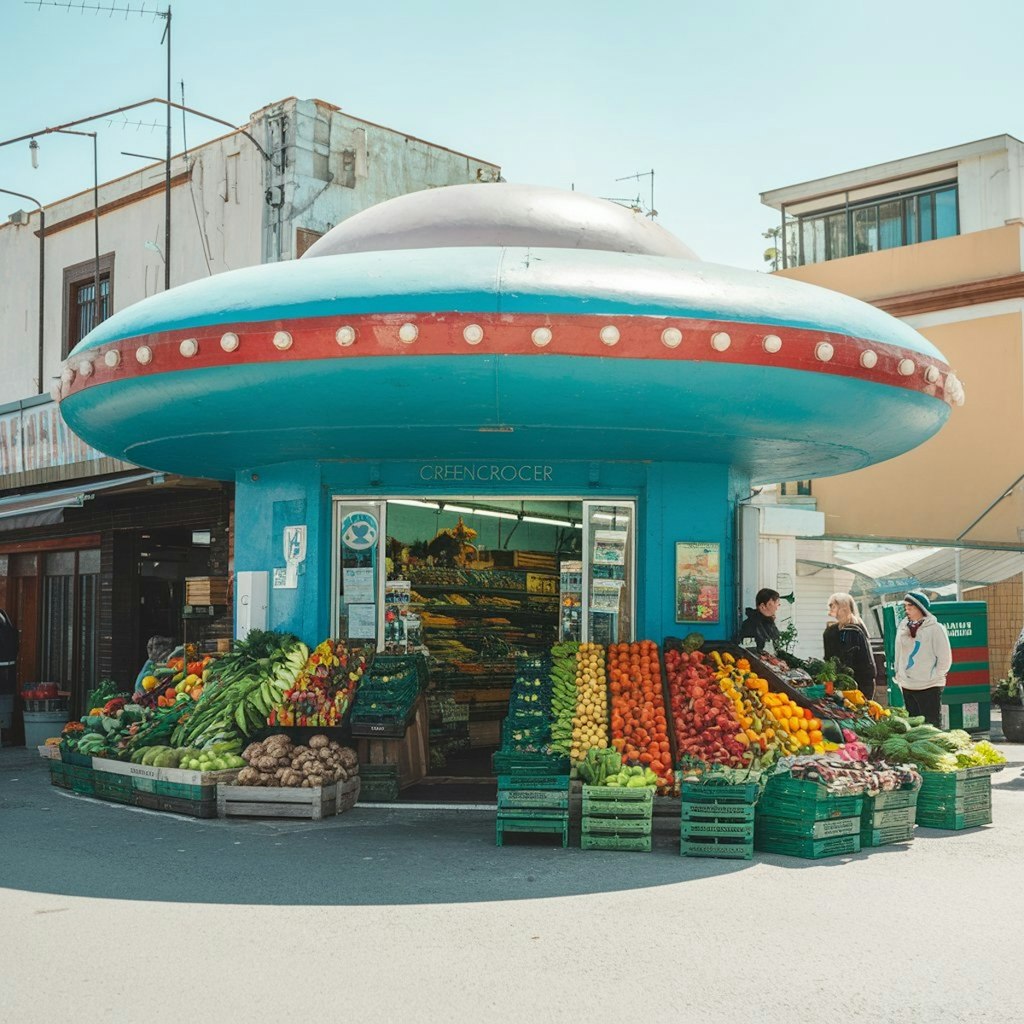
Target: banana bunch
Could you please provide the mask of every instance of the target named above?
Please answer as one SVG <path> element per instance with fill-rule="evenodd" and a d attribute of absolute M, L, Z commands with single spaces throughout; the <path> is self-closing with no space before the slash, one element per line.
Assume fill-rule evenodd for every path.
<path fill-rule="evenodd" d="M 573 726 L 572 721 L 577 707 L 578 695 L 575 677 L 578 644 L 565 642 L 556 645 L 551 649 L 552 661 L 551 675 L 552 687 L 552 708 L 551 749 L 568 756 L 571 747 Z"/>
<path fill-rule="evenodd" d="M 267 657 L 253 661 L 245 660 L 235 661 L 217 675 L 216 685 L 206 688 L 193 713 L 175 732 L 172 741 L 173 745 L 202 748 L 241 736 L 245 737 L 266 725 L 270 711 L 281 703 L 285 691 L 293 686 L 309 658 L 309 649 L 300 640 L 272 651 Z"/>

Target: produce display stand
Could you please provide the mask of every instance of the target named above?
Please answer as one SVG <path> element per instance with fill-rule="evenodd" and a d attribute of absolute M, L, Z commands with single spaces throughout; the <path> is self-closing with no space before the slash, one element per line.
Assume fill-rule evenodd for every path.
<path fill-rule="evenodd" d="M 783 776 L 774 776 L 767 781 L 764 796 L 757 806 L 755 821 L 754 845 L 757 850 L 809 859 L 815 859 L 857 853 L 861 848 L 861 822 L 864 801 L 862 796 L 836 796 L 820 783 Z"/>
<path fill-rule="evenodd" d="M 358 776 L 348 780 L 318 787 L 268 787 L 221 784 L 216 787 L 216 817 L 242 816 L 268 818 L 286 817 L 318 820 L 350 810 L 356 803 L 360 795 L 360 780 Z"/>
<path fill-rule="evenodd" d="M 760 786 L 756 783 L 728 784 L 700 783 L 684 779 L 681 785 L 680 852 L 681 856 L 738 859 L 752 859 L 755 821 L 755 806 L 760 793 Z"/>
<path fill-rule="evenodd" d="M 358 756 L 364 787 L 364 800 L 397 800 L 399 790 L 421 781 L 427 773 L 429 762 L 429 713 L 425 694 L 420 693 L 415 702 L 412 722 L 401 737 L 357 737 L 354 742 Z M 396 785 L 390 785 L 393 777 Z M 384 784 L 377 785 L 383 778 Z"/>
<path fill-rule="evenodd" d="M 581 848 L 585 850 L 621 850 L 651 852 L 652 846 L 653 786 L 625 787 L 594 786 L 584 784 L 582 791 Z"/>
<path fill-rule="evenodd" d="M 498 775 L 498 794 L 496 824 L 496 846 L 503 846 L 507 833 L 549 833 L 560 835 L 563 848 L 568 845 L 569 816 L 569 774 L 547 774 L 548 765 L 541 763 L 538 771 L 521 767 L 513 773 Z"/>
<path fill-rule="evenodd" d="M 426 690 L 429 674 L 425 656 L 417 654 L 406 656 L 376 655 L 364 673 L 359 685 L 349 719 L 352 737 L 403 738 L 416 715 L 418 695 Z"/>
<path fill-rule="evenodd" d="M 960 830 L 993 823 L 992 810 L 991 776 L 1000 766 L 977 766 L 953 773 L 922 772 L 922 784 L 917 804 L 916 823 L 922 827 L 950 830 Z"/>

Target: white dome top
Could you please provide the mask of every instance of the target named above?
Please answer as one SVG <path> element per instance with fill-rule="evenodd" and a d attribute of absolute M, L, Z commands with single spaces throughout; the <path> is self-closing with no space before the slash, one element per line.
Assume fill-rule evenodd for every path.
<path fill-rule="evenodd" d="M 500 183 L 457 185 L 419 191 L 391 199 L 348 218 L 317 241 L 302 258 L 361 252 L 450 247 L 526 247 L 597 250 L 697 260 L 693 251 L 673 235 L 644 216 L 611 201 L 550 187 Z"/>

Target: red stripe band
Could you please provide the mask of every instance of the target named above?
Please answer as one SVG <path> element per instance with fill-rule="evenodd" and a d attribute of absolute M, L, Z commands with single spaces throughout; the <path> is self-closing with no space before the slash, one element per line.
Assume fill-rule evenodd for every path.
<path fill-rule="evenodd" d="M 447 355 L 570 356 L 588 358 L 704 362 L 801 370 L 891 385 L 926 394 L 952 404 L 957 401 L 959 385 L 945 363 L 901 347 L 809 329 L 701 319 L 634 317 L 492 315 L 436 313 L 288 319 L 259 323 L 233 323 L 195 329 L 178 329 L 110 343 L 72 358 L 64 369 L 59 397 L 106 382 L 199 368 L 303 360 Z"/>

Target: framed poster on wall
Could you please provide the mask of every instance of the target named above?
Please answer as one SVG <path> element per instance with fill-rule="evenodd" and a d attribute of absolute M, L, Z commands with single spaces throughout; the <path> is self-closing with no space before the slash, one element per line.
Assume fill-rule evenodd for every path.
<path fill-rule="evenodd" d="M 688 622 L 715 623 L 719 622 L 720 586 L 720 547 L 718 543 L 691 542 L 676 542 L 675 565 L 675 621 L 681 623 Z"/>

